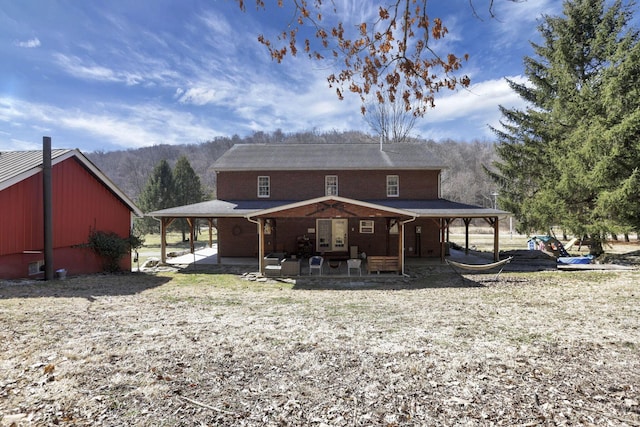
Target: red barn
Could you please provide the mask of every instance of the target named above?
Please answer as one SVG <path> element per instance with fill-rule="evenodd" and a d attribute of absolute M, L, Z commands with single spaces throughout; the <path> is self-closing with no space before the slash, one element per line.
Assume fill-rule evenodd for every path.
<path fill-rule="evenodd" d="M 52 185 L 53 247 L 54 270 L 65 270 L 69 275 L 101 272 L 103 268 L 103 261 L 92 251 L 82 245 L 88 242 L 88 236 L 92 230 L 116 233 L 123 238 L 129 237 L 133 214 L 141 216 L 141 212 L 129 198 L 78 150 L 53 149 L 51 177 Z M 0 279 L 39 278 L 43 276 L 41 269 L 44 262 L 43 165 L 43 151 L 21 151 L 17 152 L 0 152 Z M 131 256 L 123 258 L 120 267 L 124 269 L 131 269 Z"/>

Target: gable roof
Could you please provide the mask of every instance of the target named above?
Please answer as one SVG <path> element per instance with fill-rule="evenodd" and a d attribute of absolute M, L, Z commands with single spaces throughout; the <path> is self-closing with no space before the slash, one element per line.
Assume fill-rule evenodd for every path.
<path fill-rule="evenodd" d="M 213 169 L 217 171 L 314 170 L 378 170 L 382 169 L 397 170 L 404 169 L 439 170 L 444 168 L 442 163 L 427 145 L 407 143 L 397 144 L 384 144 L 381 151 L 381 145 L 376 143 L 318 144 L 300 144 L 272 143 L 270 144 L 237 144 L 232 147 L 213 164 Z"/>
<path fill-rule="evenodd" d="M 265 217 L 270 215 L 288 210 L 294 210 L 298 208 L 319 204 L 323 204 L 327 206 L 327 208 L 332 207 L 330 202 L 337 202 L 343 205 L 346 204 L 365 208 L 371 211 L 380 211 L 406 217 L 415 219 L 418 216 L 411 212 L 393 207 L 385 207 L 378 204 L 374 204 L 364 201 L 346 198 L 338 196 L 325 196 L 302 201 L 287 204 L 271 208 L 264 209 L 254 213 L 245 215 L 248 218 L 256 217 L 260 216 Z"/>
<path fill-rule="evenodd" d="M 10 151 L 0 152 L 0 191 L 28 178 L 38 173 L 42 170 L 43 162 L 43 151 Z M 77 149 L 52 149 L 52 166 L 70 158 L 75 158 L 98 180 L 104 185 L 133 212 L 140 217 L 144 216 L 142 212 L 124 192 L 123 192 L 94 164 Z"/>

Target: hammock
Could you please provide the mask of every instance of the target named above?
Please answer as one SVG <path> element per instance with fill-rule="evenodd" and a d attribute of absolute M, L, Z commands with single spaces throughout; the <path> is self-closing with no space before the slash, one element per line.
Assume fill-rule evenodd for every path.
<path fill-rule="evenodd" d="M 445 260 L 452 268 L 455 272 L 461 275 L 462 273 L 458 272 L 454 267 L 457 267 L 458 269 L 465 270 L 472 272 L 480 272 L 489 270 L 494 269 L 500 267 L 500 269 L 493 280 L 497 280 L 499 276 L 506 264 L 510 263 L 513 257 L 509 257 L 494 263 L 486 264 L 467 264 L 449 260 Z"/>

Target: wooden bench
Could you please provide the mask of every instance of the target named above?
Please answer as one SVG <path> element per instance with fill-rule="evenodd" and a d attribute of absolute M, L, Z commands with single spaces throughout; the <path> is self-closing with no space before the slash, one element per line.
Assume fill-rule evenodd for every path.
<path fill-rule="evenodd" d="M 373 272 L 377 272 L 377 273 L 389 271 L 399 272 L 399 258 L 395 256 L 368 256 L 367 259 L 367 270 L 370 275 Z"/>

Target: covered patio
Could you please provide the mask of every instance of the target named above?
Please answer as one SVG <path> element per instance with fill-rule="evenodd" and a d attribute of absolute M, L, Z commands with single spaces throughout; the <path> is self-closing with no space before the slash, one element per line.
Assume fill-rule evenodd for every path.
<path fill-rule="evenodd" d="M 146 214 L 159 220 L 161 231 L 161 263 L 167 263 L 165 238 L 168 227 L 177 217 L 186 219 L 190 229 L 191 254 L 195 251 L 194 243 L 197 222 L 205 222 L 208 227 L 208 246 L 213 247 L 213 228 L 219 226 L 219 220 L 226 219 L 244 220 L 254 224 L 257 240 L 254 255 L 246 258 L 257 261 L 260 273 L 265 273 L 265 258 L 278 247 L 278 236 L 284 235 L 284 230 L 276 231 L 277 227 L 285 227 L 292 221 L 316 224 L 310 221 L 334 219 L 361 220 L 375 219 L 387 224 L 388 231 L 394 228 L 396 236 L 390 236 L 390 232 L 377 237 L 386 239 L 387 253 L 381 255 L 397 257 L 398 273 L 403 274 L 407 260 L 428 259 L 444 264 L 448 251 L 449 227 L 455 219 L 461 219 L 465 226 L 465 254 L 469 254 L 469 226 L 473 219 L 481 219 L 493 229 L 493 260 L 499 261 L 499 229 L 500 219 L 508 216 L 508 212 L 463 204 L 442 199 L 430 200 L 388 200 L 362 201 L 333 196 L 327 196 L 314 199 L 301 201 L 230 201 L 214 200 L 157 211 Z M 437 244 L 439 250 L 433 251 L 435 258 L 424 254 L 410 245 L 418 246 L 420 240 L 409 234 L 407 227 L 411 223 L 427 225 L 437 231 Z M 340 273 L 348 258 L 354 258 L 348 246 L 340 249 L 344 252 L 338 256 L 329 249 L 323 252 L 327 259 L 327 274 Z M 218 249 L 226 236 L 218 230 L 217 237 Z M 223 256 L 215 255 L 218 264 L 235 257 Z M 299 262 L 301 266 L 298 274 L 304 274 L 306 259 Z M 311 232 L 316 233 L 315 226 L 305 225 Z M 348 233 L 354 233 L 353 227 L 349 226 Z M 333 269 L 328 260 L 335 260 Z M 416 224 L 415 233 L 422 227 Z M 266 245 L 267 238 L 272 245 Z M 359 274 L 354 270 L 350 274 Z M 366 271 L 363 265 L 362 274 Z M 368 253 L 375 256 L 380 254 Z"/>

